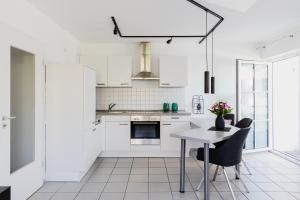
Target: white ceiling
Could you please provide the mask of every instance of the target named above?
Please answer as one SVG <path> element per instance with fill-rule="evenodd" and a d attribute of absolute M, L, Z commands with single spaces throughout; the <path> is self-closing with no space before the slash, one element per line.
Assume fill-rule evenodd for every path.
<path fill-rule="evenodd" d="M 43 12 L 52 18 L 59 25 L 83 42 L 94 42 L 141 41 L 141 39 L 125 40 L 113 35 L 113 25 L 110 17 L 115 16 L 123 35 L 142 35 L 146 34 L 150 35 L 155 34 L 162 35 L 187 34 L 203 34 L 205 31 L 205 12 L 185 0 L 28 0 Z M 224 43 L 255 44 L 265 41 L 282 33 L 300 26 L 300 0 L 294 0 L 196 0 L 221 15 L 226 19 L 217 30 L 216 33 L 217 40 Z M 217 20 L 210 15 L 209 20 L 210 27 Z"/>

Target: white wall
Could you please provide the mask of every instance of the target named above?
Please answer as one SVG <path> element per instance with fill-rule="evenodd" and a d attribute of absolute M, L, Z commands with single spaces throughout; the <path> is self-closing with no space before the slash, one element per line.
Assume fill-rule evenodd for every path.
<path fill-rule="evenodd" d="M 35 111 L 35 161 L 29 164 L 12 174 L 10 174 L 10 137 L 9 126 L 5 129 L 0 129 L 0 138 L 1 142 L 0 149 L 0 185 L 12 185 L 12 200 L 19 200 L 26 199 L 42 185 L 44 174 L 42 166 L 45 154 L 44 150 L 45 128 L 44 118 L 45 104 L 45 69 L 42 61 L 45 60 L 46 63 L 75 63 L 79 60 L 77 58 L 79 44 L 78 40 L 68 33 L 63 30 L 50 19 L 35 8 L 25 0 L 0 0 L 0 57 L 0 90 L 2 93 L 0 100 L 0 117 L 10 115 L 10 77 L 10 47 L 13 46 L 18 48 L 35 54 Z"/>
<path fill-rule="evenodd" d="M 299 117 L 299 69 L 300 63 L 299 57 L 294 57 L 292 58 L 276 62 L 273 63 L 273 125 L 274 131 L 273 135 L 274 139 L 274 149 L 282 151 L 296 152 L 300 150 Z"/>
<path fill-rule="evenodd" d="M 208 115 L 207 110 L 215 100 L 224 100 L 230 103 L 236 109 L 236 59 L 245 59 L 249 60 L 258 58 L 258 53 L 254 51 L 250 51 L 248 47 L 220 47 L 216 44 L 215 49 L 215 61 L 216 91 L 216 95 L 205 95 L 205 110 Z M 186 107 L 191 110 L 192 96 L 195 95 L 203 94 L 203 81 L 205 66 L 205 46 L 203 42 L 200 46 L 197 42 L 192 43 L 188 41 L 184 43 L 173 41 L 169 46 L 164 42 L 160 42 L 152 43 L 152 69 L 154 73 L 158 74 L 158 57 L 161 55 L 170 55 L 189 56 L 189 86 L 185 89 Z M 130 55 L 134 57 L 134 74 L 138 72 L 139 68 L 139 47 L 138 43 L 81 43 L 80 55 L 89 55 L 93 54 L 106 55 Z"/>
<path fill-rule="evenodd" d="M 1 0 L 0 13 L 0 26 L 4 26 L 6 25 L 19 31 L 33 38 L 44 45 L 43 49 L 46 63 L 74 63 L 78 61 L 77 57 L 78 51 L 78 47 L 79 41 L 74 37 L 70 34 L 65 31 L 61 28 L 48 17 L 42 13 L 31 4 L 25 0 Z"/>

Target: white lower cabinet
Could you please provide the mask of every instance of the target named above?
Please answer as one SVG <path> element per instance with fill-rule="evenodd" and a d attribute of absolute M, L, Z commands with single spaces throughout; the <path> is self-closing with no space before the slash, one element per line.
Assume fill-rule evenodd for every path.
<path fill-rule="evenodd" d="M 161 128 L 160 133 L 161 131 L 161 151 L 164 152 L 179 152 L 180 150 L 180 139 L 172 137 L 169 135 L 172 133 L 178 132 L 190 129 L 190 121 L 184 122 L 165 121 L 161 122 Z"/>
<path fill-rule="evenodd" d="M 130 121 L 109 121 L 107 122 L 106 123 L 106 151 L 130 151 Z"/>
<path fill-rule="evenodd" d="M 98 120 L 99 120 L 99 124 L 96 127 L 97 137 L 95 141 L 96 144 L 97 142 L 97 147 L 96 151 L 98 156 L 104 152 L 105 150 L 105 130 L 106 132 L 105 127 L 105 116 L 101 116 Z"/>

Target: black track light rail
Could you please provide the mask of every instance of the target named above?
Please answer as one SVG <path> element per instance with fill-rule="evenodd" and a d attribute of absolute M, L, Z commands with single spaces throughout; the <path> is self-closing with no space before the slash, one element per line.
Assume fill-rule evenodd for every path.
<path fill-rule="evenodd" d="M 112 21 L 115 27 L 114 28 L 114 34 L 117 35 L 117 34 L 122 38 L 201 38 L 201 41 L 200 39 L 199 44 L 203 42 L 217 27 L 221 24 L 224 19 L 224 18 L 206 7 L 193 0 L 186 0 L 189 2 L 203 10 L 219 19 L 217 23 L 204 35 L 124 35 L 122 34 L 114 16 L 111 16 Z"/>

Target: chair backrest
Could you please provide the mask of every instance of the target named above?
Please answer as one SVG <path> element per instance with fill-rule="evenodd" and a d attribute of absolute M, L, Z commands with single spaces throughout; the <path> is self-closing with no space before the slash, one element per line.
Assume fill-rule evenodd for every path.
<path fill-rule="evenodd" d="M 230 113 L 231 114 L 227 114 L 222 117 L 226 120 L 231 120 L 231 125 L 234 126 L 235 120 L 235 115 Z"/>
<path fill-rule="evenodd" d="M 241 120 L 237 122 L 235 126 L 239 128 L 246 128 L 250 127 L 253 121 L 252 119 L 248 118 L 245 118 L 241 119 Z"/>
<path fill-rule="evenodd" d="M 223 166 L 232 166 L 236 165 L 240 163 L 242 159 L 242 155 L 243 147 L 245 143 L 247 136 L 249 132 L 250 128 L 242 128 L 235 133 L 221 146 L 217 148 L 216 147 L 216 151 L 218 159 L 222 165 Z"/>

